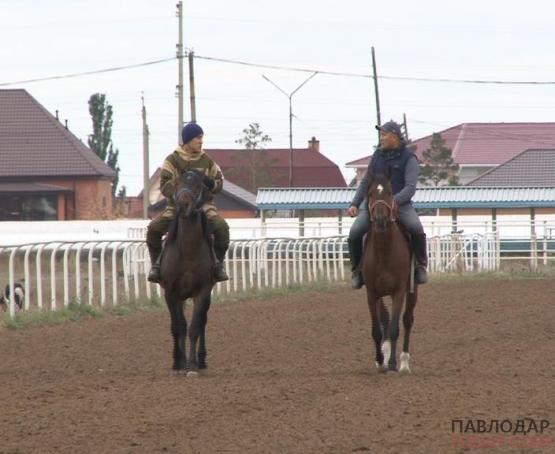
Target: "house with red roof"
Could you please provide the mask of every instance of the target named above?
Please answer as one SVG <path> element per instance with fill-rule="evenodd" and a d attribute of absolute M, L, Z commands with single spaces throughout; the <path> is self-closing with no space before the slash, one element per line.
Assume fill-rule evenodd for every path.
<path fill-rule="evenodd" d="M 335 163 L 320 153 L 318 140 L 314 136 L 308 143 L 308 148 L 254 150 L 234 149 L 206 149 L 205 152 L 221 167 L 225 180 L 222 192 L 215 197 L 215 204 L 224 217 L 255 217 L 258 213 L 256 205 L 256 193 L 260 187 L 301 187 L 305 188 L 326 187 L 343 187 L 347 186 L 339 168 Z M 150 179 L 149 201 L 152 207 L 149 211 L 150 216 L 157 214 L 164 205 L 162 196 L 159 190 L 160 182 L 160 169 L 157 169 Z"/>
<path fill-rule="evenodd" d="M 308 148 L 252 150 L 222 149 L 208 149 L 204 151 L 219 164 L 226 179 L 254 193 L 261 187 L 345 187 L 346 183 L 338 166 L 320 152 L 320 143 L 314 136 L 308 143 Z"/>
<path fill-rule="evenodd" d="M 555 123 L 548 123 L 464 123 L 439 132 L 445 141 L 445 146 L 451 149 L 453 159 L 460 167 L 459 180 L 460 184 L 466 184 L 480 175 L 496 167 L 528 149 L 555 149 Z M 371 157 L 371 155 L 346 163 L 346 167 L 355 169 L 358 182 L 363 176 Z M 411 142 L 416 148 L 417 157 L 421 158 L 424 151 L 430 147 L 432 135 L 429 135 Z"/>
<path fill-rule="evenodd" d="M 0 90 L 0 221 L 35 220 L 55 220 L 108 219 L 112 217 L 112 186 L 115 176 L 114 171 L 86 146 L 25 90 L 21 89 Z"/>

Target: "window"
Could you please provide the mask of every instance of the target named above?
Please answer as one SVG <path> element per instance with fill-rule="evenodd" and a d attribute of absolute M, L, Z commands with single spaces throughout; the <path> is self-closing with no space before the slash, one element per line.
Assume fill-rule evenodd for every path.
<path fill-rule="evenodd" d="M 0 196 L 0 221 L 23 221 L 46 220 L 58 220 L 57 195 L 41 196 L 28 195 L 30 196 Z"/>

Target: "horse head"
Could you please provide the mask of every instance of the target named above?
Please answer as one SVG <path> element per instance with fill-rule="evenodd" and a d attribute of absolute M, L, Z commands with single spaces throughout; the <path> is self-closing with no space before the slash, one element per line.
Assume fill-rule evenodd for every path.
<path fill-rule="evenodd" d="M 389 172 L 385 174 L 371 174 L 368 196 L 368 208 L 371 221 L 378 231 L 385 231 L 390 223 L 395 222 L 398 216 L 398 208 L 394 198 Z"/>
<path fill-rule="evenodd" d="M 194 168 L 181 174 L 176 183 L 175 190 L 173 198 L 175 203 L 177 215 L 183 218 L 187 218 L 196 213 L 200 210 L 205 200 L 207 189 L 204 183 L 204 174 Z"/>

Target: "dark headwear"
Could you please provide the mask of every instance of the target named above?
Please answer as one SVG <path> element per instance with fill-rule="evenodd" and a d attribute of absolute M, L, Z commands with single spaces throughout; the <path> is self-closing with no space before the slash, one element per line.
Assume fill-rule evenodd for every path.
<path fill-rule="evenodd" d="M 186 124 L 183 128 L 181 133 L 183 144 L 187 143 L 196 137 L 204 134 L 203 129 L 196 123 L 191 122 Z"/>
<path fill-rule="evenodd" d="M 396 135 L 402 140 L 400 141 L 404 141 L 404 136 L 402 132 L 401 127 L 399 124 L 392 120 L 391 120 L 379 126 L 377 125 L 375 126 L 377 130 L 381 131 L 394 133 Z"/>

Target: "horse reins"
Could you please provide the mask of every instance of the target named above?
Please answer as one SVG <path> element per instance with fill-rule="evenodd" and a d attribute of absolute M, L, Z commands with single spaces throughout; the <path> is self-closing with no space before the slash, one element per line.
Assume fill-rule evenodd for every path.
<path fill-rule="evenodd" d="M 389 219 L 392 223 L 396 221 L 395 214 L 394 216 L 396 204 L 394 197 L 391 205 L 389 204 L 384 200 L 377 200 L 372 203 L 370 207 L 370 218 L 375 219 L 374 212 L 378 204 L 381 204 L 386 206 L 386 207 L 389 211 Z"/>
<path fill-rule="evenodd" d="M 202 200 L 202 196 L 205 189 L 201 187 L 201 189 L 197 197 L 195 198 L 193 193 L 190 188 L 184 187 L 182 187 L 174 192 L 174 194 L 173 198 L 175 203 L 177 203 L 180 196 L 184 193 L 188 194 L 190 196 L 191 200 L 194 200 L 194 205 L 195 209 L 198 209 L 200 204 Z M 193 174 L 193 172 L 186 172 L 189 173 Z"/>

